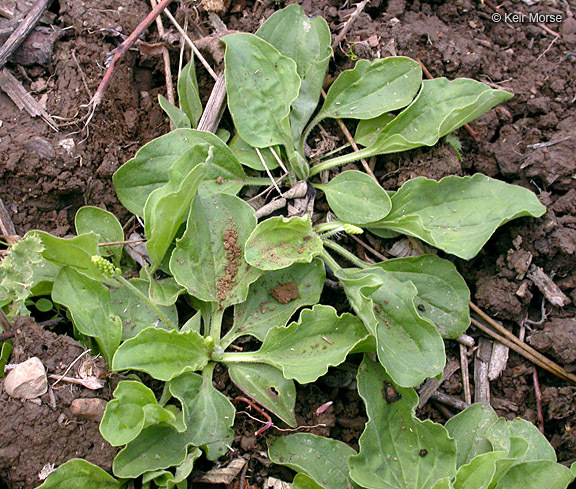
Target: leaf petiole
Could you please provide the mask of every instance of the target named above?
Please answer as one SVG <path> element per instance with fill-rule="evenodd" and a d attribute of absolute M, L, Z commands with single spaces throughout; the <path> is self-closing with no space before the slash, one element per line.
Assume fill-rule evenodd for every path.
<path fill-rule="evenodd" d="M 253 177 L 255 178 L 237 179 L 224 179 L 220 182 L 216 182 L 218 183 L 241 184 L 251 186 L 266 186 L 270 184 L 270 178 L 259 178 Z"/>
<path fill-rule="evenodd" d="M 218 343 L 220 341 L 222 320 L 223 318 L 224 309 L 217 308 L 213 313 L 210 322 L 210 331 L 209 335 Z"/>
<path fill-rule="evenodd" d="M 366 269 L 371 265 L 361 260 L 354 255 L 343 247 L 332 241 L 327 239 L 323 240 L 324 246 L 330 248 L 338 253 L 343 257 L 354 264 L 356 266 L 362 269 Z M 326 256 L 330 256 L 324 249 L 320 257 L 326 260 Z M 336 263 L 336 268 L 333 270 L 338 270 L 342 268 Z M 333 265 L 330 261 L 329 264 L 332 268 Z M 335 263 L 332 257 L 329 258 Z"/>
<path fill-rule="evenodd" d="M 318 174 L 326 170 L 349 163 L 357 161 L 363 158 L 367 158 L 373 155 L 372 151 L 369 150 L 372 148 L 366 148 L 359 151 L 347 154 L 334 158 L 324 161 L 314 166 L 310 170 L 310 177 Z"/>
<path fill-rule="evenodd" d="M 320 256 L 325 263 L 334 271 L 342 270 L 340 266 L 335 260 L 327 251 L 326 249 L 323 249 L 320 255 Z"/>

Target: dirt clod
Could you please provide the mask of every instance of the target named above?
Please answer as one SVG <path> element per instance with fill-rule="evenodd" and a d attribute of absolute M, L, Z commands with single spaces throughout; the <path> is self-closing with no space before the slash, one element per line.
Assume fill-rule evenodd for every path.
<path fill-rule="evenodd" d="M 236 283 L 235 277 L 241 262 L 242 254 L 242 249 L 237 245 L 238 235 L 236 228 L 232 227 L 225 230 L 222 240 L 224 248 L 226 251 L 226 256 L 225 275 L 218 279 L 217 290 L 217 297 L 219 302 L 223 302 L 232 288 Z"/>
<path fill-rule="evenodd" d="M 286 304 L 298 298 L 298 288 L 296 283 L 292 282 L 288 282 L 283 284 L 279 284 L 272 289 L 270 293 L 278 302 L 282 304 Z"/>

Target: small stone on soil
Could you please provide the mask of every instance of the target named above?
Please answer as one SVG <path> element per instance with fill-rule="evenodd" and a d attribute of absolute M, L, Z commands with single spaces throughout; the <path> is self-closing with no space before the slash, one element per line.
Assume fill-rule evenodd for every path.
<path fill-rule="evenodd" d="M 4 381 L 4 389 L 9 396 L 13 398 L 26 399 L 34 399 L 46 393 L 48 386 L 46 371 L 41 361 L 37 357 L 33 357 L 17 365 L 14 369 L 9 372 Z"/>
<path fill-rule="evenodd" d="M 104 414 L 105 408 L 106 410 L 107 401 L 99 398 L 79 398 L 72 401 L 69 408 L 71 413 L 78 418 L 100 422 Z"/>

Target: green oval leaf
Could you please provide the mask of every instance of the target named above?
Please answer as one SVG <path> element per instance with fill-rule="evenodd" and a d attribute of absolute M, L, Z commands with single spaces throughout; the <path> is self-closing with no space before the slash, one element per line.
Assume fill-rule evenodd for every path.
<path fill-rule="evenodd" d="M 72 459 L 62 465 L 55 471 L 51 473 L 48 477 L 37 489 L 84 489 L 88 488 L 107 489 L 120 489 L 121 483 L 102 469 L 82 459 Z"/>
<path fill-rule="evenodd" d="M 154 304 L 161 306 L 172 306 L 185 289 L 176 282 L 173 277 L 168 277 L 163 279 L 157 280 L 153 278 L 149 278 L 149 289 L 148 293 L 151 300 Z"/>
<path fill-rule="evenodd" d="M 206 144 L 214 147 L 213 154 L 213 162 L 206 175 L 206 181 L 201 184 L 201 194 L 226 193 L 235 194 L 242 188 L 242 184 L 233 182 L 246 178 L 243 169 L 233 152 L 215 135 L 208 132 L 189 129 L 177 129 L 148 143 L 141 148 L 134 157 L 117 170 L 113 176 L 113 181 L 116 192 L 120 201 L 128 210 L 137 215 L 143 217 L 145 204 L 148 197 L 153 190 L 166 184 L 169 180 L 169 170 L 173 163 L 185 153 L 198 145 Z M 233 181 L 219 184 L 215 181 L 219 177 Z"/>
<path fill-rule="evenodd" d="M 189 123 L 195 128 L 197 127 L 203 111 L 202 102 L 201 104 L 195 70 L 194 59 L 193 57 L 183 68 L 178 79 L 177 87 L 180 107 L 187 117 Z"/>
<path fill-rule="evenodd" d="M 186 232 L 178 242 L 170 260 L 170 269 L 176 281 L 187 289 L 188 293 L 202 301 L 218 303 L 222 308 L 244 301 L 248 293 L 249 285 L 257 279 L 261 272 L 244 261 L 245 242 L 257 223 L 252 207 L 238 197 L 222 194 L 217 194 L 211 197 L 197 199 L 189 215 Z"/>
<path fill-rule="evenodd" d="M 280 418 L 287 424 L 293 428 L 296 427 L 296 422 L 294 409 L 296 400 L 296 393 L 294 381 L 285 379 L 281 370 L 266 364 L 249 364 L 233 363 L 228 365 L 228 372 L 232 381 L 243 392 Z"/>
<path fill-rule="evenodd" d="M 152 472 L 146 472 L 142 477 L 142 481 L 143 487 L 149 487 L 144 484 L 153 481 L 159 487 L 167 489 L 171 489 L 175 486 L 179 489 L 188 485 L 182 487 L 181 483 L 185 481 L 190 475 L 194 467 L 194 463 L 202 454 L 202 450 L 195 448 L 189 450 L 186 460 L 179 465 L 173 473 L 167 470 L 159 470 Z"/>
<path fill-rule="evenodd" d="M 476 81 L 462 78 L 450 82 L 443 77 L 422 82 L 422 88 L 414 101 L 392 121 L 383 127 L 375 139 L 370 138 L 371 144 L 362 150 L 329 160 L 315 166 L 310 173 L 314 175 L 325 169 L 377 155 L 404 151 L 422 146 L 433 146 L 439 139 L 478 117 L 500 103 L 512 97 L 510 93 L 500 90 L 494 90 L 486 85 Z"/>
<path fill-rule="evenodd" d="M 409 257 L 388 260 L 377 265 L 391 274 L 398 280 L 402 282 L 413 282 L 418 292 L 416 299 L 418 314 L 436 326 L 443 338 L 455 339 L 467 330 L 470 324 L 470 316 L 469 309 L 470 293 L 465 281 L 453 264 L 434 255 L 425 255 L 418 257 Z"/>
<path fill-rule="evenodd" d="M 464 259 L 471 259 L 476 255 L 498 227 L 516 218 L 525 216 L 540 217 L 545 213 L 546 209 L 532 192 L 524 188 L 496 180 L 480 174 L 469 177 L 448 176 L 438 181 L 418 177 L 405 183 L 392 197 L 392 210 L 387 217 L 368 228 L 378 236 L 380 230 L 390 230 L 417 237 L 437 248 Z"/>
<path fill-rule="evenodd" d="M 185 433 L 179 433 L 174 426 L 167 424 L 160 424 L 143 429 L 136 439 L 131 442 L 118 453 L 113 463 L 113 472 L 118 477 L 128 479 L 138 477 L 146 472 L 178 466 L 186 459 L 187 449 L 190 444 Z"/>
<path fill-rule="evenodd" d="M 201 370 L 207 363 L 209 358 L 203 339 L 198 333 L 191 331 L 184 333 L 153 328 L 149 328 L 142 331 L 135 337 L 126 341 L 118 348 L 112 363 L 113 370 L 118 371 L 131 369 L 145 372 L 159 380 L 168 381 L 187 371 Z"/>
<path fill-rule="evenodd" d="M 566 489 L 574 479 L 570 469 L 554 462 L 546 461 L 535 461 L 516 465 L 510 468 L 500 479 L 494 489 L 508 489 L 512 488 L 533 489 L 539 489 L 543 488 L 550 489 Z"/>
<path fill-rule="evenodd" d="M 175 419 L 174 414 L 166 410 L 159 405 L 152 390 L 140 382 L 134 381 L 120 381 L 114 392 L 114 399 L 107 404 L 99 429 L 104 439 L 114 446 L 120 446 L 128 443 L 137 437 L 144 427 L 161 422 L 169 422 Z"/>
<path fill-rule="evenodd" d="M 500 103 L 512 97 L 510 93 L 500 90 L 495 90 L 484 84 L 470 79 L 460 78 L 449 82 L 446 78 L 438 78 L 423 81 L 421 90 L 414 102 L 401 113 L 381 131 L 376 141 L 366 149 L 371 155 L 398 152 L 422 146 L 432 146 L 437 143 L 439 139 L 478 117 Z"/>
<path fill-rule="evenodd" d="M 459 468 L 462 464 L 467 464 L 478 455 L 492 451 L 492 446 L 486 436 L 488 430 L 499 418 L 489 405 L 477 403 L 471 406 L 446 422 L 445 426 L 452 438 L 455 439 L 458 449 L 458 455 L 457 464 Z"/>
<path fill-rule="evenodd" d="M 365 403 L 369 420 L 359 440 L 360 449 L 359 454 L 350 458 L 350 476 L 359 485 L 368 489 L 429 489 L 441 478 L 454 476 L 456 472 L 456 443 L 449 437 L 445 427 L 427 420 L 421 421 L 415 417 L 414 411 L 418 401 L 417 395 L 413 389 L 406 389 L 395 385 L 382 367 L 365 357 L 358 371 L 358 391 Z"/>
<path fill-rule="evenodd" d="M 324 192 L 331 209 L 340 220 L 348 223 L 361 225 L 380 220 L 386 218 L 392 207 L 392 203 L 386 191 L 368 175 L 359 171 L 345 171 L 330 180 L 329 184 L 313 186 Z"/>
<path fill-rule="evenodd" d="M 147 239 L 146 248 L 154 266 L 159 265 L 175 237 L 179 228 L 191 205 L 195 200 L 199 186 L 202 182 L 213 159 L 213 148 L 206 145 L 197 145 L 194 149 L 186 152 L 174 162 L 168 172 L 169 178 L 167 184 L 152 191 L 147 199 L 144 209 L 145 232 Z"/>
<path fill-rule="evenodd" d="M 231 428 L 234 423 L 235 409 L 227 397 L 214 388 L 212 384 L 212 376 L 204 372 L 202 376 L 191 372 L 188 372 L 172 380 L 169 385 L 170 393 L 181 402 L 184 414 L 184 419 L 187 427 L 184 434 L 188 442 L 204 449 L 209 460 L 215 460 L 227 453 L 229 445 L 233 442 L 234 432 Z"/>
<path fill-rule="evenodd" d="M 417 93 L 422 82 L 422 70 L 419 63 L 407 57 L 388 57 L 370 62 L 366 60 L 359 60 L 353 69 L 345 71 L 337 78 L 328 91 L 326 99 L 322 108 L 315 120 L 318 121 L 327 117 L 336 118 L 371 119 L 384 113 L 407 106 L 413 99 Z"/>
<path fill-rule="evenodd" d="M 94 233 L 87 233 L 69 239 L 63 238 L 59 238 L 43 231 L 34 230 L 28 233 L 27 236 L 37 237 L 41 240 L 43 248 L 42 255 L 44 259 L 60 267 L 70 266 L 85 275 L 96 280 L 105 281 L 105 277 L 95 265 L 92 261 L 92 256 L 99 255 L 98 236 Z"/>
<path fill-rule="evenodd" d="M 160 93 L 158 96 L 158 101 L 160 106 L 168 116 L 170 120 L 176 129 L 185 128 L 192 128 L 191 123 L 188 117 L 185 112 L 172 104 L 162 95 Z"/>
<path fill-rule="evenodd" d="M 292 489 L 322 489 L 322 487 L 309 477 L 299 472 L 294 478 L 292 485 Z"/>
<path fill-rule="evenodd" d="M 236 305 L 234 309 L 234 323 L 230 331 L 223 340 L 227 345 L 242 335 L 251 335 L 263 341 L 270 328 L 285 326 L 296 311 L 304 306 L 318 304 L 324 286 L 325 276 L 325 265 L 319 258 L 315 258 L 310 264 L 294 264 L 287 268 L 280 270 L 266 272 L 255 282 L 251 285 L 249 293 L 245 301 Z"/>
<path fill-rule="evenodd" d="M 135 337 L 141 331 L 148 328 L 152 325 L 162 328 L 170 330 L 170 326 L 165 324 L 151 307 L 130 289 L 126 287 L 119 287 L 110 290 L 110 307 L 112 312 L 122 320 L 122 341 Z M 159 308 L 168 318 L 174 324 L 178 324 L 178 314 L 175 306 L 159 306 Z M 131 279 L 129 282 L 143 293 L 147 295 L 149 285 L 147 281 L 142 279 Z"/>
<path fill-rule="evenodd" d="M 379 134 L 397 115 L 390 113 L 385 113 L 375 118 L 364 120 L 360 120 L 356 128 L 356 131 L 354 136 L 354 140 L 357 144 L 365 147 L 370 146 L 375 143 Z"/>
<path fill-rule="evenodd" d="M 433 324 L 420 316 L 416 304 L 418 291 L 412 282 L 401 282 L 390 273 L 378 267 L 371 267 L 365 270 L 341 270 L 337 274 L 344 285 L 346 294 L 356 312 L 366 327 L 376 337 L 378 359 L 395 383 L 407 387 L 417 386 L 427 378 L 441 374 L 445 363 L 444 342 Z"/>
<path fill-rule="evenodd" d="M 258 224 L 246 242 L 246 261 L 253 266 L 261 270 L 277 270 L 286 268 L 295 263 L 308 263 L 322 252 L 323 246 L 322 241 L 313 230 L 309 216 L 288 218 L 280 217 L 272 217 Z"/>
<path fill-rule="evenodd" d="M 226 44 L 225 61 L 225 75 L 229 109 L 240 137 L 252 147 L 264 148 L 280 144 L 290 146 L 292 138 L 289 118 L 290 106 L 299 94 L 300 79 L 296 71 L 296 65 L 293 60 L 282 55 L 269 43 L 252 34 L 240 33 L 226 36 L 221 40 Z"/>
<path fill-rule="evenodd" d="M 75 226 L 77 234 L 93 233 L 100 236 L 99 243 L 119 242 L 124 240 L 124 232 L 122 227 L 115 215 L 103 209 L 91 206 L 86 206 L 79 209 L 75 217 Z M 119 265 L 122 253 L 123 245 L 112 245 L 103 248 L 108 255 L 114 255 L 114 263 Z"/>
<path fill-rule="evenodd" d="M 145 473 L 142 478 L 143 487 L 148 482 L 152 481 L 160 488 L 172 489 L 175 485 L 179 489 L 183 487 L 179 484 L 183 482 L 191 475 L 196 460 L 202 455 L 202 451 L 198 448 L 190 449 L 185 461 L 175 468 L 174 473 L 166 470 L 162 470 Z"/>
<path fill-rule="evenodd" d="M 53 287 L 52 296 L 53 301 L 64 306 L 69 310 L 75 326 L 79 332 L 95 339 L 108 365 L 110 365 L 113 355 L 121 341 L 122 325 L 120 318 L 111 312 L 110 290 L 101 283 L 82 274 L 70 267 L 66 267 L 61 270 Z"/>
<path fill-rule="evenodd" d="M 52 302 L 48 299 L 44 298 L 41 298 L 36 301 L 34 305 L 38 311 L 43 312 L 47 312 L 51 311 L 54 306 Z"/>
<path fill-rule="evenodd" d="M 520 437 L 529 443 L 529 447 L 523 461 L 529 461 L 546 460 L 554 462 L 557 460 L 555 450 L 538 428 L 528 421 L 520 418 L 517 418 L 512 421 L 508 421 L 511 436 Z"/>
<path fill-rule="evenodd" d="M 317 107 L 327 68 L 332 55 L 330 30 L 326 21 L 321 16 L 311 17 L 307 16 L 302 7 L 296 4 L 292 4 L 276 12 L 266 20 L 256 33 L 257 36 L 267 41 L 278 50 L 281 54 L 294 60 L 301 83 L 297 98 L 292 103 L 290 118 L 293 140 L 298 141 L 308 121 Z"/>
<path fill-rule="evenodd" d="M 181 402 L 185 422 L 180 431 L 172 424 L 162 423 L 146 428 L 116 456 L 113 466 L 114 474 L 124 478 L 135 478 L 146 472 L 164 469 L 174 466 L 179 466 L 186 460 L 189 446 L 200 446 L 204 449 L 209 460 L 214 460 L 225 454 L 233 440 L 234 431 L 230 428 L 234 422 L 235 409 L 229 400 L 212 386 L 212 367 L 208 367 L 201 376 L 191 372 L 185 373 L 171 381 L 169 385 L 170 393 Z"/>
<path fill-rule="evenodd" d="M 455 477 L 454 487 L 458 489 L 487 489 L 496 471 L 496 463 L 507 456 L 508 451 L 492 451 L 477 456 L 469 463 L 460 467 Z"/>
<path fill-rule="evenodd" d="M 334 308 L 317 304 L 313 309 L 306 309 L 301 312 L 299 321 L 292 323 L 287 327 L 274 328 L 269 331 L 261 347 L 257 352 L 241 353 L 225 353 L 223 362 L 228 363 L 237 362 L 266 363 L 282 370 L 285 378 L 297 380 L 301 384 L 313 382 L 328 371 L 329 367 L 338 365 L 344 361 L 348 353 L 359 343 L 367 337 L 367 333 L 360 320 L 348 313 L 338 316 Z"/>
<path fill-rule="evenodd" d="M 344 443 L 337 440 L 306 433 L 297 433 L 273 439 L 268 451 L 269 457 L 272 462 L 289 467 L 310 477 L 316 484 L 325 489 L 347 489 L 351 487 L 351 482 L 348 475 L 348 460 L 356 454 L 355 450 Z"/>
<path fill-rule="evenodd" d="M 240 138 L 238 135 L 235 135 L 228 145 L 235 154 L 242 165 L 243 165 L 258 171 L 265 171 L 265 168 L 261 161 L 255 148 L 251 146 Z M 261 154 L 265 162 L 268 169 L 271 170 L 276 169 L 279 165 L 269 148 L 265 148 L 261 150 Z"/>

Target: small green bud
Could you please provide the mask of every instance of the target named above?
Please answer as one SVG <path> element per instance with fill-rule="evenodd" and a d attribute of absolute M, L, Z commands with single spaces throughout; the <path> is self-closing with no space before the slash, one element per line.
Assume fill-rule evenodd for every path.
<path fill-rule="evenodd" d="M 359 227 L 352 224 L 346 223 L 345 222 L 342 226 L 344 231 L 348 234 L 362 234 L 364 230 Z"/>
<path fill-rule="evenodd" d="M 215 341 L 212 336 L 208 336 L 204 339 L 204 343 L 208 350 L 213 350 L 215 346 Z"/>
<path fill-rule="evenodd" d="M 117 268 L 110 262 L 103 257 L 98 255 L 91 256 L 91 261 L 93 262 L 97 269 L 105 275 L 110 278 L 121 274 L 121 269 Z"/>

